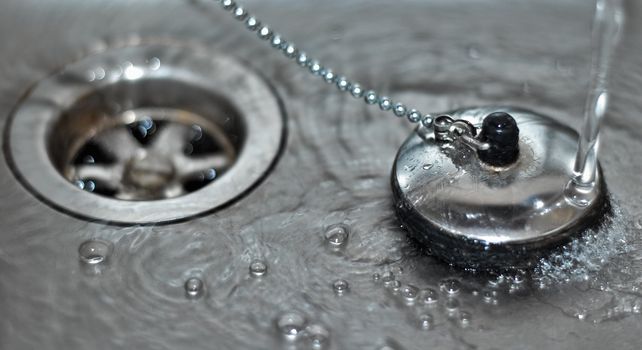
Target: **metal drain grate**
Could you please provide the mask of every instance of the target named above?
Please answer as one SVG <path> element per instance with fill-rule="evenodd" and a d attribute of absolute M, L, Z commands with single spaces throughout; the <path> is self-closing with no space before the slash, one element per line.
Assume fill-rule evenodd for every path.
<path fill-rule="evenodd" d="M 234 59 L 213 53 L 184 48 L 153 46 L 115 49 L 82 60 L 66 67 L 63 71 L 40 82 L 17 108 L 10 125 L 8 155 L 18 177 L 41 198 L 56 207 L 87 218 L 123 223 L 154 223 L 178 220 L 214 209 L 240 196 L 265 175 L 279 152 L 284 130 L 283 116 L 276 98 L 265 82 L 252 71 Z"/>
<path fill-rule="evenodd" d="M 102 121 L 111 125 L 100 126 L 101 132 L 87 140 L 75 154 L 63 149 L 64 165 L 60 170 L 65 177 L 81 189 L 105 196 L 126 200 L 154 200 L 177 197 L 201 189 L 224 174 L 236 161 L 238 151 L 228 135 L 215 124 L 189 112 L 171 109 L 138 109 L 128 111 L 109 122 Z M 64 132 L 59 135 L 54 131 L 56 137 L 65 137 Z"/>

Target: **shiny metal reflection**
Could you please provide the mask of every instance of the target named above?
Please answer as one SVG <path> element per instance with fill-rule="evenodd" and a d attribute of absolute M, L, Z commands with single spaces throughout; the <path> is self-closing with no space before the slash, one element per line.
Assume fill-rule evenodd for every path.
<path fill-rule="evenodd" d="M 577 146 L 577 134 L 571 129 L 551 119 L 526 110 L 509 107 L 488 107 L 461 110 L 448 114 L 457 119 L 465 119 L 479 126 L 485 116 L 496 111 L 506 111 L 516 119 L 520 129 L 520 155 L 517 162 L 504 168 L 491 167 L 478 160 L 475 152 L 466 146 L 436 141 L 433 134 L 420 130 L 409 138 L 399 151 L 393 170 L 392 184 L 399 218 L 412 235 L 427 246 L 434 253 L 451 263 L 468 267 L 487 266 L 527 266 L 544 250 L 562 242 L 592 223 L 604 212 L 606 192 L 600 171 L 589 201 L 586 205 L 578 205 L 563 191 L 574 174 L 573 167 Z"/>
<path fill-rule="evenodd" d="M 8 155 L 13 169 L 24 184 L 42 199 L 57 208 L 85 218 L 118 223 L 156 223 L 173 221 L 204 213 L 227 203 L 245 193 L 265 175 L 281 149 L 284 127 L 283 114 L 272 90 L 259 76 L 236 59 L 195 47 L 142 46 L 113 49 L 91 56 L 69 65 L 60 72 L 38 83 L 16 109 L 9 126 Z M 220 152 L 209 157 L 187 157 L 183 148 L 187 143 L 184 137 L 190 126 L 197 126 L 200 131 L 216 140 Z M 93 164 L 74 164 L 74 158 L 87 142 L 97 142 L 117 160 L 108 167 L 98 167 Z M 157 121 L 168 124 L 151 146 L 143 147 L 130 137 L 124 127 L 131 123 L 144 123 L 146 132 Z M 192 174 L 213 169 L 223 175 L 206 173 L 202 177 L 215 181 L 195 191 L 186 190 L 181 184 Z M 113 187 L 111 194 L 100 196 L 92 193 L 100 181 Z"/>

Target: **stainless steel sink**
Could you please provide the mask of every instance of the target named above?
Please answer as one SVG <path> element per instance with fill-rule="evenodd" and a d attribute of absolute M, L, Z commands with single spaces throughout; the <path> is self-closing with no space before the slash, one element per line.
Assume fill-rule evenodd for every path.
<path fill-rule="evenodd" d="M 598 228 L 542 259 L 534 270 L 486 273 L 453 268 L 428 255 L 420 245 L 409 239 L 395 218 L 389 175 L 396 152 L 413 128 L 335 91 L 263 44 L 212 1 L 58 1 L 4 0 L 0 5 L 0 113 L 5 161 L 0 162 L 0 349 L 308 349 L 508 349 L 639 349 L 642 318 L 642 208 L 640 174 L 642 170 L 642 54 L 642 3 L 626 1 L 627 28 L 614 67 L 612 108 L 606 119 L 601 160 L 615 212 Z M 589 71 L 591 2 L 579 0 L 505 1 L 442 0 L 420 1 L 267 1 L 247 0 L 246 6 L 308 52 L 348 75 L 430 112 L 471 106 L 510 105 L 532 109 L 570 125 L 580 124 Z M 220 135 L 240 141 L 228 150 L 235 161 L 219 179 L 168 195 L 121 196 L 89 193 L 74 181 L 73 158 L 108 120 L 145 122 L 150 118 L 116 119 L 129 106 L 135 111 L 150 104 L 130 105 L 132 92 L 162 102 L 185 93 L 191 97 L 185 107 L 191 114 L 207 103 L 232 106 L 235 126 Z M 78 110 L 66 88 L 90 83 L 60 77 L 93 59 L 116 54 L 113 68 L 132 58 L 118 49 L 166 47 L 184 62 L 194 56 L 231 60 L 234 69 L 261 86 L 261 94 L 239 79 L 212 83 L 216 98 L 161 80 L 143 89 L 125 89 L 118 108 L 103 113 L 112 119 L 85 119 L 96 110 Z M 50 120 L 23 108 L 49 79 L 59 79 L 60 89 L 42 95 L 35 105 L 48 111 Z M 198 80 L 216 71 L 206 63 L 179 65 Z M 30 119 L 35 130 L 12 133 L 24 118 Z M 196 122 L 163 111 L 158 120 Z M 258 136 L 264 130 L 265 143 L 251 142 L 249 124 Z M 66 103 L 45 103 L 56 94 Z"/>

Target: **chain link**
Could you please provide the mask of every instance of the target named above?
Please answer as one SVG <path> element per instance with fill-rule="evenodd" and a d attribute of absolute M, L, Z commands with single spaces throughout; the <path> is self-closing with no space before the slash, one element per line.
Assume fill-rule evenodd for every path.
<path fill-rule="evenodd" d="M 354 98 L 362 100 L 368 105 L 378 105 L 382 111 L 391 113 L 400 118 L 406 117 L 410 123 L 421 123 L 424 127 L 432 128 L 434 119 L 431 114 L 423 114 L 416 109 L 408 109 L 404 103 L 394 101 L 389 97 L 381 95 L 376 90 L 366 90 L 359 83 L 349 80 L 347 77 L 335 74 L 333 70 L 322 65 L 319 61 L 312 58 L 302 51 L 293 43 L 286 40 L 269 26 L 263 23 L 253 16 L 242 6 L 233 0 L 217 0 L 223 9 L 231 13 L 233 17 L 245 24 L 246 29 L 257 34 L 259 38 L 270 43 L 273 48 L 281 52 L 288 58 L 295 61 L 298 65 L 308 70 L 311 74 L 321 77 L 326 83 L 333 84 L 342 92 L 351 94 Z"/>

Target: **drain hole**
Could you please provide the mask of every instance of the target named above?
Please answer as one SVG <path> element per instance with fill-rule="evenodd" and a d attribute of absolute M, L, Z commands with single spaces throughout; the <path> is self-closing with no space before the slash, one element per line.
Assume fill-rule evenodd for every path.
<path fill-rule="evenodd" d="M 74 62 L 36 84 L 16 107 L 7 130 L 6 156 L 19 180 L 41 200 L 59 210 L 84 218 L 112 223 L 151 224 L 174 222 L 212 211 L 248 194 L 268 175 L 282 148 L 286 125 L 278 99 L 262 78 L 237 59 L 197 46 L 143 45 L 109 49 Z"/>
<path fill-rule="evenodd" d="M 128 201 L 155 200 L 173 198 L 199 190 L 221 177 L 235 162 L 242 147 L 245 136 L 244 125 L 236 112 L 221 99 L 196 88 L 173 81 L 141 81 L 135 83 L 117 84 L 92 93 L 79 101 L 62 116 L 50 134 L 50 156 L 57 169 L 67 180 L 83 190 L 99 195 Z"/>

